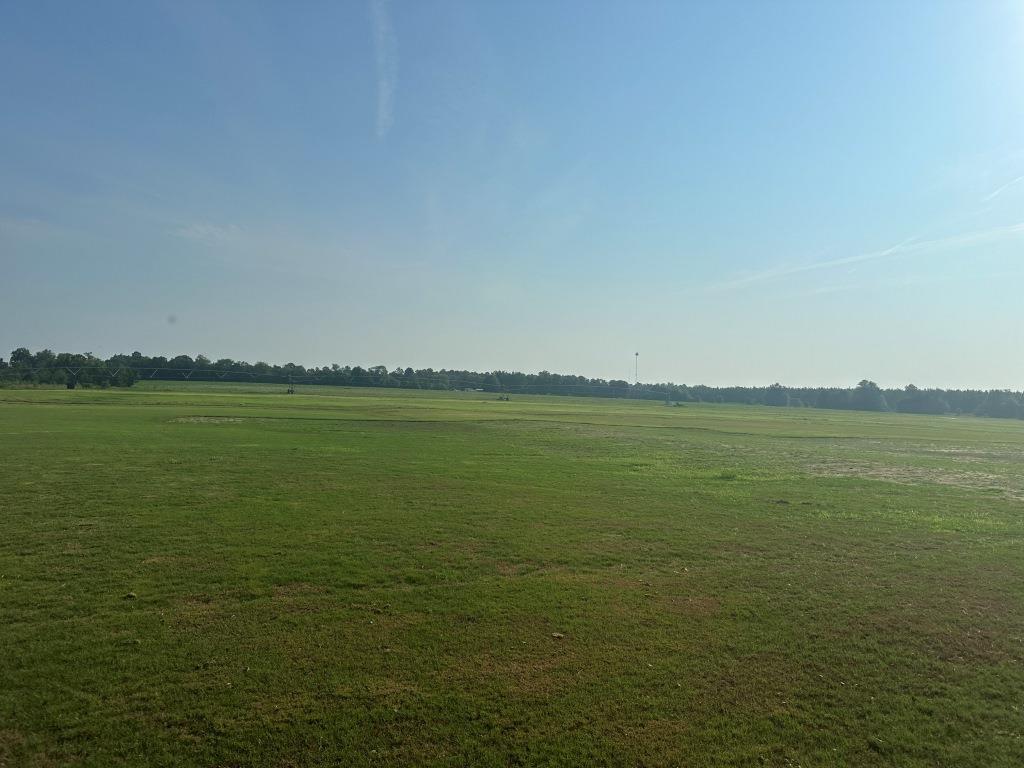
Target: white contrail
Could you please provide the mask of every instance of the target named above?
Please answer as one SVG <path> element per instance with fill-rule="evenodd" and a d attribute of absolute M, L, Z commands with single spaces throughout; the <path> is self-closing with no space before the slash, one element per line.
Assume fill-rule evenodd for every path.
<path fill-rule="evenodd" d="M 1024 180 L 1024 175 L 1021 175 L 1006 183 L 996 189 L 982 200 L 983 203 L 988 203 L 997 197 L 1007 189 Z"/>
<path fill-rule="evenodd" d="M 394 33 L 390 17 L 388 0 L 371 0 L 370 8 L 372 18 L 377 80 L 377 101 L 376 132 L 377 138 L 384 138 L 394 123 L 394 103 L 398 71 L 397 39 Z"/>
<path fill-rule="evenodd" d="M 1016 224 L 936 239 L 920 241 L 916 238 L 910 238 L 888 248 L 834 259 L 787 267 L 776 267 L 713 286 L 719 289 L 727 289 L 818 270 L 898 256 L 923 253 L 971 245 L 1024 235 L 1024 222 Z"/>

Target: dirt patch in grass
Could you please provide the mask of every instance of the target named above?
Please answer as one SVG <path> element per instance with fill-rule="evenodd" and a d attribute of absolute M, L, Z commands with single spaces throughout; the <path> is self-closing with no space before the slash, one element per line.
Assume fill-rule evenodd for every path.
<path fill-rule="evenodd" d="M 189 597 L 179 603 L 173 616 L 175 623 L 180 626 L 195 629 L 207 627 L 224 619 L 227 614 L 227 610 L 211 598 L 207 597 Z"/>
<path fill-rule="evenodd" d="M 453 686 L 457 689 L 478 688 L 482 685 L 508 691 L 520 696 L 546 698 L 555 694 L 567 684 L 579 670 L 580 639 L 571 633 L 552 631 L 557 625 L 539 618 L 524 618 L 507 635 L 506 645 L 499 644 L 446 666 L 440 673 L 447 686 Z"/>
<path fill-rule="evenodd" d="M 850 477 L 885 481 L 909 485 L 934 484 L 950 486 L 973 490 L 999 491 L 1005 497 L 1020 500 L 1024 499 L 1024 488 L 1011 486 L 1006 477 L 988 472 L 934 468 L 904 465 L 884 465 L 855 461 L 832 461 L 808 466 L 808 470 L 816 476 L 831 477 Z"/>
<path fill-rule="evenodd" d="M 33 744 L 34 739 L 25 733 L 20 731 L 0 727 L 0 768 L 12 768 L 24 766 L 28 768 L 50 768 L 68 764 L 66 760 L 56 756 L 56 752 L 45 746 L 41 748 Z"/>
<path fill-rule="evenodd" d="M 1006 631 L 997 626 L 990 626 L 983 620 L 930 623 L 925 617 L 900 615 L 891 613 L 876 613 L 864 617 L 857 625 L 857 631 L 878 638 L 881 642 L 901 648 L 919 648 L 933 658 L 955 664 L 985 664 L 1020 663 L 1022 654 L 1013 652 L 1006 642 Z"/>
<path fill-rule="evenodd" d="M 709 616 L 715 614 L 720 610 L 721 602 L 716 598 L 704 595 L 684 595 L 675 594 L 660 596 L 660 602 L 670 610 L 674 612 L 699 616 Z"/>
<path fill-rule="evenodd" d="M 321 595 L 327 593 L 327 589 L 322 585 L 306 582 L 293 582 L 274 586 L 272 593 L 273 599 L 278 600 L 285 600 L 297 597 L 315 595 Z"/>
<path fill-rule="evenodd" d="M 290 613 L 304 613 L 309 614 L 323 612 L 332 602 L 330 591 L 322 585 L 306 582 L 295 582 L 273 586 L 270 604 L 272 610 Z"/>
<path fill-rule="evenodd" d="M 1005 461 L 1018 462 L 1024 459 L 1024 451 L 1017 446 L 998 444 L 986 445 L 984 449 L 968 446 L 937 446 L 913 444 L 908 444 L 904 446 L 886 446 L 886 451 L 902 453 L 916 453 L 944 458 L 948 457 L 960 461 L 968 462 L 991 461 Z"/>
<path fill-rule="evenodd" d="M 190 423 L 213 424 L 236 423 L 241 423 L 247 419 L 239 417 L 213 416 L 184 416 L 171 419 L 169 423 Z"/>
<path fill-rule="evenodd" d="M 555 576 L 566 573 L 567 569 L 537 562 L 515 562 L 503 560 L 496 562 L 494 567 L 497 574 L 504 578 L 514 578 L 530 576 Z"/>
<path fill-rule="evenodd" d="M 547 697 L 555 693 L 567 683 L 563 668 L 573 668 L 572 654 L 558 653 L 550 649 L 543 655 L 524 656 L 517 658 L 504 658 L 492 655 L 475 659 L 475 678 L 480 674 L 522 695 Z"/>

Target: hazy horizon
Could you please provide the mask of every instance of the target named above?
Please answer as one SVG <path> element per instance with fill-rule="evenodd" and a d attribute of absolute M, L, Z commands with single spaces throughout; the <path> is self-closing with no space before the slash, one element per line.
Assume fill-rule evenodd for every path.
<path fill-rule="evenodd" d="M 375 365 L 565 373 L 632 381 L 635 351 L 643 382 L 730 385 L 851 386 L 868 377 L 884 387 L 1023 388 L 1024 382 L 1019 290 L 1024 265 L 1024 3 L 853 4 L 398 3 L 382 1 L 350 4 L 12 3 L 0 10 L 0 95 L 8 108 L 0 127 L 0 357 L 19 346 L 96 354 L 203 355 L 276 363 Z"/>

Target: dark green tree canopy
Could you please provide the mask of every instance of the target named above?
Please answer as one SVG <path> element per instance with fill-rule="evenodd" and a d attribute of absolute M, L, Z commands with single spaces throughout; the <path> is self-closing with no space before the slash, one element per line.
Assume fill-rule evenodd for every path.
<path fill-rule="evenodd" d="M 77 387 L 131 386 L 140 377 L 153 380 L 224 381 L 372 387 L 395 387 L 438 390 L 476 390 L 498 394 L 510 393 L 639 398 L 669 402 L 706 402 L 874 411 L 894 410 L 906 413 L 937 414 L 950 413 L 1002 418 L 1024 418 L 1024 397 L 1021 392 L 923 389 L 911 384 L 901 389 L 883 389 L 867 378 L 852 388 L 788 387 L 778 382 L 766 387 L 716 387 L 667 383 L 632 383 L 619 379 L 610 380 L 544 371 L 534 374 L 502 370 L 479 372 L 466 370 L 401 367 L 332 365 L 309 368 L 296 363 L 274 364 L 221 358 L 213 361 L 204 354 L 150 357 L 138 352 L 114 355 L 105 360 L 90 354 L 56 353 L 48 349 L 35 352 L 22 346 L 12 351 L 7 362 L 0 360 L 0 385 L 28 385 L 61 386 L 74 382 Z"/>

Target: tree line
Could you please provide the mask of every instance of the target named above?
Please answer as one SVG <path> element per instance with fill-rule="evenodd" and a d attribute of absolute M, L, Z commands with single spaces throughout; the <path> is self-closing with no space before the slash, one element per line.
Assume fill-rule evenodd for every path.
<path fill-rule="evenodd" d="M 797 388 L 775 384 L 765 387 L 718 387 L 664 383 L 636 383 L 546 372 L 532 374 L 499 370 L 484 372 L 450 369 L 426 369 L 348 366 L 307 367 L 292 363 L 277 365 L 261 362 L 251 363 L 224 358 L 212 360 L 204 356 L 149 357 L 137 352 L 103 359 L 90 354 L 58 353 L 45 349 L 34 353 L 24 347 L 14 350 L 7 361 L 0 358 L 0 382 L 10 385 L 32 385 L 100 387 L 129 387 L 141 379 L 169 381 L 229 381 L 440 390 L 474 390 L 486 392 L 635 398 L 678 403 L 704 402 L 930 414 L 969 414 L 999 418 L 1024 418 L 1024 394 L 1018 391 L 921 389 L 912 384 L 902 389 L 883 389 L 867 378 L 851 388 Z"/>

